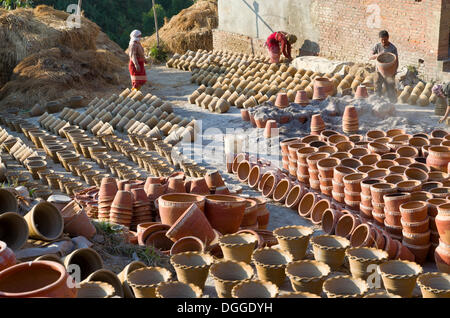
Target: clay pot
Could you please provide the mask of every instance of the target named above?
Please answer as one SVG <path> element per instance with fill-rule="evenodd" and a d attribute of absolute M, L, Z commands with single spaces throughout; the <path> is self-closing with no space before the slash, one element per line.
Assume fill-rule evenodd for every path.
<path fill-rule="evenodd" d="M 445 172 L 447 172 L 448 163 L 450 162 L 450 152 L 449 147 L 439 146 L 433 146 L 428 149 L 429 154 L 427 158 L 427 165 L 431 167 L 434 170 Z"/>
<path fill-rule="evenodd" d="M 134 261 L 130 263 L 122 270 L 122 272 L 118 274 L 118 277 L 122 283 L 123 291 L 124 289 L 124 294 L 125 298 L 133 298 L 135 297 L 131 288 L 128 283 L 128 282 L 127 278 L 130 273 L 140 268 L 145 268 L 146 264 L 142 262 L 138 261 Z"/>
<path fill-rule="evenodd" d="M 380 249 L 365 247 L 359 247 L 355 248 L 350 248 L 346 250 L 346 255 L 349 261 L 350 269 L 353 277 L 362 279 L 366 281 L 368 277 L 372 272 L 367 269 L 370 265 L 374 264 L 378 265 L 386 261 L 389 257 L 388 253 Z"/>
<path fill-rule="evenodd" d="M 386 210 L 393 212 L 400 212 L 400 206 L 404 203 L 409 202 L 411 198 L 411 194 L 407 193 L 390 193 L 392 194 L 387 194 L 383 196 L 383 202 L 384 200 Z"/>
<path fill-rule="evenodd" d="M 307 249 L 309 240 L 314 231 L 310 228 L 302 226 L 285 226 L 274 230 L 274 234 L 282 250 L 289 252 L 292 256 L 294 260 L 300 260 L 304 258 L 306 254 Z"/>
<path fill-rule="evenodd" d="M 59 210 L 52 204 L 48 202 L 40 202 L 31 209 L 24 217 L 28 225 L 29 232 L 29 236 L 32 238 L 38 239 L 46 241 L 51 241 L 56 239 L 60 237 L 63 231 L 64 225 L 63 219 Z"/>
<path fill-rule="evenodd" d="M 445 273 L 424 273 L 418 277 L 417 282 L 421 290 L 423 298 L 450 298 L 450 275 Z"/>
<path fill-rule="evenodd" d="M 394 76 L 396 71 L 396 62 L 397 58 L 394 53 L 384 52 L 386 53 L 379 54 L 376 61 L 377 69 L 385 78 L 388 77 Z"/>
<path fill-rule="evenodd" d="M 225 186 L 225 184 L 220 174 L 217 170 L 211 170 L 213 171 L 208 171 L 205 176 L 205 179 L 210 189 L 214 187 L 215 188 Z"/>
<path fill-rule="evenodd" d="M 185 211 L 194 203 L 198 206 L 201 211 L 204 211 L 205 207 L 205 199 L 203 196 L 192 194 L 165 194 L 158 198 L 159 209 L 159 213 L 161 218 L 161 222 L 168 225 L 172 226 Z"/>
<path fill-rule="evenodd" d="M 343 265 L 345 257 L 345 250 L 350 246 L 350 242 L 345 238 L 333 235 L 323 235 L 319 236 L 315 236 L 311 238 L 311 244 L 313 247 L 314 254 L 314 258 L 318 261 L 326 263 L 334 271 L 341 267 Z"/>
<path fill-rule="evenodd" d="M 116 274 L 108 270 L 104 269 L 99 269 L 91 274 L 87 277 L 86 282 L 101 282 L 109 284 L 114 287 L 114 294 L 112 295 L 118 296 L 122 298 L 124 297 L 124 292 L 123 287 L 121 282 Z"/>
<path fill-rule="evenodd" d="M 90 248 L 82 248 L 74 251 L 70 254 L 64 257 L 64 264 L 68 269 L 70 265 L 78 265 L 80 268 L 80 276 L 81 280 L 85 280 L 89 275 L 103 267 L 103 263 L 102 259 L 98 253 L 94 250 Z"/>
<path fill-rule="evenodd" d="M 316 114 L 311 117 L 311 134 L 314 135 L 319 135 L 321 131 L 325 130 L 325 123 L 322 118 L 320 114 Z"/>
<path fill-rule="evenodd" d="M 29 232 L 28 225 L 24 218 L 20 214 L 13 212 L 8 212 L 0 214 L 0 227 L 1 239 L 10 249 L 15 251 L 21 249 L 25 244 L 29 236 Z"/>
<path fill-rule="evenodd" d="M 47 297 L 52 298 L 76 298 L 77 292 L 75 282 L 69 275 L 63 265 L 56 262 L 48 261 L 37 261 L 29 263 L 29 262 L 14 265 L 0 272 L 0 297 L 17 298 Z M 18 288 L 18 282 L 23 282 Z"/>
<path fill-rule="evenodd" d="M 417 201 L 412 201 L 410 202 L 404 203 L 400 206 L 400 210 L 402 217 L 403 220 L 407 222 L 420 222 L 426 219 L 428 215 L 428 206 L 425 202 Z"/>
<path fill-rule="evenodd" d="M 229 298 L 232 296 L 231 293 L 234 286 L 241 282 L 250 280 L 254 276 L 254 272 L 252 267 L 248 264 L 243 262 L 227 261 L 220 261 L 213 264 L 210 269 L 211 276 L 214 278 L 216 291 L 219 298 Z"/>
<path fill-rule="evenodd" d="M 0 202 L 3 202 L 0 206 L 0 214 L 6 212 L 18 212 L 18 205 L 17 200 L 14 194 L 9 191 L 5 189 L 0 189 Z"/>
<path fill-rule="evenodd" d="M 375 236 L 375 231 L 372 227 L 365 223 L 362 223 L 355 228 L 351 235 L 350 239 L 350 243 L 352 247 L 370 247 L 374 245 L 376 237 Z"/>
<path fill-rule="evenodd" d="M 286 274 L 289 278 L 293 289 L 298 292 L 304 292 L 311 293 L 316 295 L 320 295 L 322 291 L 322 287 L 324 282 L 327 278 L 331 271 L 329 266 L 322 262 L 311 260 L 304 260 L 300 261 L 295 261 L 288 264 L 286 268 Z"/>
<path fill-rule="evenodd" d="M 326 210 L 325 210 L 322 216 L 322 223 L 321 221 L 323 231 L 327 234 L 331 235 L 335 234 L 335 231 L 336 225 L 339 220 L 344 214 L 338 210 L 332 209 L 328 209 Z"/>
<path fill-rule="evenodd" d="M 16 264 L 16 258 L 14 252 L 7 245 L 4 241 L 0 241 L 0 272 Z"/>
<path fill-rule="evenodd" d="M 369 287 L 365 281 L 361 279 L 346 275 L 341 275 L 326 280 L 323 285 L 323 289 L 327 295 L 327 298 L 362 298 L 366 293 L 369 289 Z"/>
<path fill-rule="evenodd" d="M 279 181 L 280 177 L 272 172 L 269 172 L 268 176 L 266 178 L 262 177 L 261 180 L 260 185 L 262 182 L 261 190 L 264 197 L 268 198 L 272 198 L 277 185 Z"/>
<path fill-rule="evenodd" d="M 322 200 L 321 200 L 316 203 L 315 204 L 311 211 L 311 221 L 314 222 L 312 223 L 317 225 L 321 224 L 322 220 L 322 216 L 325 211 L 330 208 L 331 205 L 329 201 L 325 199 L 324 199 Z"/>
<path fill-rule="evenodd" d="M 127 279 L 128 283 L 132 288 L 136 298 L 156 298 L 156 287 L 161 283 L 166 282 L 170 280 L 172 276 L 171 272 L 164 268 L 158 267 L 143 267 L 135 270 L 128 275 Z"/>
<path fill-rule="evenodd" d="M 411 193 L 413 192 L 420 191 L 422 183 L 420 181 L 416 180 L 410 180 L 406 181 L 403 181 L 396 184 L 397 188 L 399 192 L 406 192 Z"/>
<path fill-rule="evenodd" d="M 245 161 L 240 162 L 237 169 L 237 174 L 238 178 L 242 183 L 246 183 L 249 177 L 252 166 L 247 160 L 243 160 Z"/>
<path fill-rule="evenodd" d="M 310 192 L 304 195 L 300 202 L 298 207 L 298 211 L 299 215 L 305 218 L 309 218 L 311 214 L 313 208 L 315 204 L 318 200 L 318 198 L 314 193 Z"/>
<path fill-rule="evenodd" d="M 384 204 L 384 196 L 396 192 L 396 188 L 395 185 L 388 183 L 378 183 L 370 186 L 370 190 L 373 204 L 374 203 Z"/>
<path fill-rule="evenodd" d="M 209 244 L 214 240 L 215 236 L 212 226 L 205 215 L 195 203 L 192 203 L 190 207 L 179 217 L 167 232 L 165 235 L 175 242 L 184 237 L 189 236 L 194 236 L 198 238 L 207 245 Z"/>
<path fill-rule="evenodd" d="M 338 221 L 335 228 L 335 234 L 342 237 L 349 238 L 351 237 L 351 235 L 357 226 L 361 223 L 359 219 L 354 215 L 350 213 L 346 213 L 348 214 L 343 215 Z"/>
<path fill-rule="evenodd" d="M 361 181 L 368 177 L 368 174 L 362 173 L 352 173 L 354 174 L 349 174 L 343 177 L 343 182 L 345 189 L 351 192 L 361 192 Z"/>
<path fill-rule="evenodd" d="M 379 267 L 384 285 L 388 293 L 400 296 L 406 298 L 412 297 L 412 294 L 415 287 L 417 278 L 423 271 L 421 266 L 413 262 L 396 260 L 391 260 L 379 265 Z"/>
<path fill-rule="evenodd" d="M 439 233 L 440 238 L 445 244 L 450 245 L 450 203 L 445 203 L 443 204 L 442 204 L 437 207 L 438 213 L 439 214 L 435 217 L 435 221 L 437 229 Z"/>
<path fill-rule="evenodd" d="M 207 279 L 210 267 L 213 263 L 213 258 L 210 254 L 205 254 L 202 252 L 184 252 L 172 256 L 170 261 L 176 272 L 178 280 L 186 284 L 192 284 L 198 287 L 202 290 L 204 289 L 206 280 Z"/>
<path fill-rule="evenodd" d="M 224 195 L 209 195 L 211 196 L 206 196 L 205 213 L 212 227 L 216 229 L 223 234 L 235 233 L 238 229 L 242 221 L 244 215 L 246 204 L 246 200 L 240 197 Z"/>
<path fill-rule="evenodd" d="M 104 282 L 93 281 L 91 282 L 85 282 L 81 283 L 77 289 L 77 298 L 109 298 L 113 297 L 115 290 L 113 286 L 109 284 Z"/>
<path fill-rule="evenodd" d="M 292 187 L 292 182 L 288 179 L 282 179 L 277 185 L 275 189 L 273 194 L 273 198 L 276 202 L 283 203 L 285 202 L 285 200 L 289 193 Z"/>
<path fill-rule="evenodd" d="M 278 287 L 272 283 L 267 281 L 253 280 L 255 281 L 244 281 L 239 283 L 233 287 L 232 292 L 232 297 L 235 298 L 275 298 L 278 294 Z"/>
<path fill-rule="evenodd" d="M 259 278 L 264 281 L 269 281 L 273 283 L 279 287 L 283 284 L 286 278 L 285 269 L 287 264 L 291 262 L 294 257 L 289 253 L 280 249 L 266 247 L 266 248 L 257 249 L 253 252 L 252 259 L 255 264 Z"/>
<path fill-rule="evenodd" d="M 281 108 L 285 108 L 289 106 L 289 102 L 288 97 L 286 93 L 280 93 L 276 95 L 278 96 L 277 97 L 275 102 L 275 106 Z"/>
<path fill-rule="evenodd" d="M 296 210 L 298 209 L 298 206 L 301 200 L 306 193 L 306 191 L 305 187 L 299 184 L 300 185 L 294 185 L 291 189 L 286 197 L 285 202 L 286 207 Z"/>
<path fill-rule="evenodd" d="M 364 85 L 359 85 L 357 88 L 355 95 L 355 98 L 358 99 L 364 99 L 369 97 L 367 89 L 368 88 Z"/>
<path fill-rule="evenodd" d="M 198 287 L 192 284 L 187 284 L 180 282 L 165 282 L 158 284 L 155 290 L 157 298 L 202 298 L 202 290 Z"/>
<path fill-rule="evenodd" d="M 230 234 L 222 236 L 219 240 L 219 244 L 222 250 L 225 260 L 232 260 L 237 262 L 241 262 L 250 263 L 253 250 L 255 249 L 255 244 L 257 243 L 257 239 L 254 235 L 246 233 L 239 233 L 234 234 Z"/>
<path fill-rule="evenodd" d="M 294 103 L 299 104 L 302 106 L 307 106 L 310 102 L 306 91 L 297 91 Z"/>
<path fill-rule="evenodd" d="M 81 206 L 81 205 L 74 200 L 63 208 L 61 211 L 61 215 L 63 216 L 64 224 L 64 232 L 69 234 L 74 237 L 79 236 L 83 236 L 87 238 L 92 238 L 96 234 L 96 230 L 94 225 L 90 221 L 85 211 Z"/>
<path fill-rule="evenodd" d="M 434 198 L 446 198 L 450 193 L 450 187 L 444 187 L 440 188 L 435 188 L 431 190 L 430 191 Z"/>

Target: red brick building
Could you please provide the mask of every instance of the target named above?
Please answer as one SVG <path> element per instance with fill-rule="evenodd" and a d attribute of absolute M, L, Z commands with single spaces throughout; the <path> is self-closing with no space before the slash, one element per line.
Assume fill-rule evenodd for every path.
<path fill-rule="evenodd" d="M 400 66 L 416 66 L 426 79 L 441 79 L 450 80 L 449 36 L 450 32 L 450 0 L 275 0 L 219 0 L 219 27 L 214 32 L 214 48 L 250 53 L 266 53 L 262 46 L 267 36 L 273 32 L 282 30 L 296 34 L 299 40 L 294 47 L 298 55 L 316 55 L 334 59 L 358 62 L 366 62 L 370 55 L 370 50 L 378 41 L 378 31 L 385 29 L 391 34 L 391 42 L 398 46 Z"/>

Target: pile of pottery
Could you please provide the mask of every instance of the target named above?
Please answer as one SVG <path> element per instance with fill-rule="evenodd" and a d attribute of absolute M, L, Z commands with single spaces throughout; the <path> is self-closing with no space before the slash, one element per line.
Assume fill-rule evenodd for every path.
<path fill-rule="evenodd" d="M 39 105 L 41 104 L 36 104 L 31 108 L 30 113 L 31 117 L 40 116 L 46 112 L 51 113 L 56 113 L 61 111 L 64 107 L 75 108 L 79 108 L 83 107 L 87 102 L 85 97 L 81 96 L 71 96 L 73 97 L 64 98 L 57 100 L 47 102 L 44 106 Z"/>

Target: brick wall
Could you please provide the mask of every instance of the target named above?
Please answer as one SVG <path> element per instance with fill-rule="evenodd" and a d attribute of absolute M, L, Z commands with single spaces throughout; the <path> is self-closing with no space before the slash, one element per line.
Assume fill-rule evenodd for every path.
<path fill-rule="evenodd" d="M 371 55 L 370 50 L 378 41 L 378 32 L 383 29 L 387 29 L 391 36 L 391 42 L 397 46 L 399 52 L 400 66 L 412 65 L 417 66 L 427 79 L 437 78 L 439 72 L 443 71 L 442 66 L 438 61 L 448 59 L 448 49 L 450 26 L 450 0 L 423 0 L 419 2 L 414 0 L 311 0 L 309 18 L 315 29 L 320 30 L 315 52 L 307 52 L 330 58 L 358 62 L 366 62 Z M 230 49 L 240 52 L 250 53 L 260 48 L 255 49 L 255 43 L 264 43 L 261 39 L 256 40 L 250 37 L 230 33 L 228 28 L 227 33 L 217 29 L 214 33 L 214 49 Z M 373 25 L 367 25 L 371 13 L 367 12 L 369 5 L 378 5 L 380 9 L 381 24 L 379 28 Z M 308 34 L 297 34 L 299 41 L 293 49 L 311 47 L 311 45 L 305 45 L 308 41 Z M 297 5 L 298 0 L 292 0 L 290 5 Z M 260 6 L 264 5 L 264 0 L 259 0 Z M 423 64 L 418 63 L 419 59 L 424 60 Z M 219 9 L 219 21 L 222 14 Z M 293 17 L 287 19 L 294 18 L 295 12 L 292 12 Z M 253 19 L 250 14 L 248 19 Z"/>

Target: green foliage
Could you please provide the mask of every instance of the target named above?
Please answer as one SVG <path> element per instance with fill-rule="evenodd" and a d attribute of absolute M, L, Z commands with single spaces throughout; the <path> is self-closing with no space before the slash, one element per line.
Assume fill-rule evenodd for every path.
<path fill-rule="evenodd" d="M 33 3 L 33 1 L 31 0 L 3 0 L 1 1 L 0 2 L 0 7 L 2 7 L 8 10 L 17 9 L 15 8 L 31 7 Z"/>
<path fill-rule="evenodd" d="M 152 4 L 152 0 L 109 0 L 93 1 L 89 0 L 82 3 L 82 10 L 85 16 L 100 26 L 105 33 L 114 41 L 119 44 L 122 48 L 127 49 L 130 38 L 129 35 L 135 29 L 141 30 L 144 36 L 151 36 L 155 31 L 154 18 Z M 164 17 L 170 18 L 181 10 L 190 6 L 194 3 L 194 0 L 155 0 L 155 5 L 157 13 L 158 23 L 159 28 L 163 27 Z M 34 0 L 32 5 L 36 6 L 42 4 L 52 6 L 56 9 L 65 11 L 70 4 L 76 4 L 78 1 L 70 0 Z M 9 0 L 6 2 L 14 2 L 18 0 Z"/>
<path fill-rule="evenodd" d="M 168 53 L 164 44 L 162 43 L 161 42 L 159 47 L 156 46 L 156 45 L 151 48 L 150 49 L 149 54 L 150 52 L 150 56 L 153 60 L 155 62 L 159 63 L 166 62 L 167 60 Z"/>

